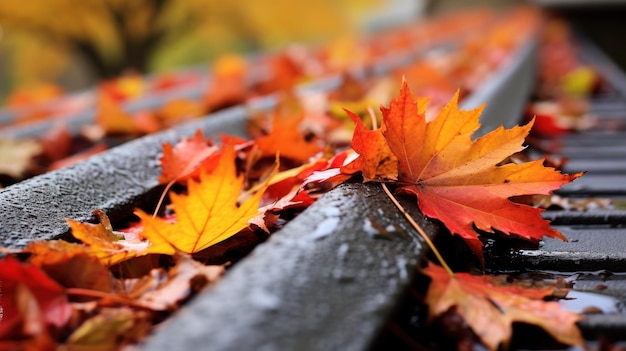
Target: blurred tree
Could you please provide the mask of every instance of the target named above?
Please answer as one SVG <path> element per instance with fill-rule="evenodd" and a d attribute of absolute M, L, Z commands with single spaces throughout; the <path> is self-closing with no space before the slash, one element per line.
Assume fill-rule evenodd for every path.
<path fill-rule="evenodd" d="M 379 0 L 316 0 L 303 3 L 287 0 L 243 1 L 200 0 L 31 0 L 26 2 L 10 1 L 0 1 L 0 23 L 5 37 L 4 54 L 10 53 L 13 60 L 28 66 L 20 72 L 43 75 L 46 80 L 62 67 L 63 57 L 67 58 L 69 53 L 80 56 L 98 78 L 108 78 L 119 75 L 127 69 L 142 72 L 181 60 L 181 56 L 191 56 L 193 61 L 198 62 L 225 50 L 252 50 L 285 43 L 294 40 L 313 40 L 325 38 L 350 30 L 355 23 L 350 14 L 383 2 Z M 175 59 L 161 58 L 171 54 Z M 45 57 L 35 54 L 38 49 Z"/>

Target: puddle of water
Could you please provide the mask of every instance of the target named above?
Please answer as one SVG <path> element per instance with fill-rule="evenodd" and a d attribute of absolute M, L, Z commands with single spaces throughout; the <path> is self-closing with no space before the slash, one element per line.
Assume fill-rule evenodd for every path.
<path fill-rule="evenodd" d="M 610 296 L 589 292 L 570 290 L 566 299 L 559 300 L 559 303 L 566 309 L 576 313 L 583 313 L 591 310 L 592 309 L 598 309 L 603 313 L 617 313 L 618 311 L 617 304 L 618 302 L 616 298 Z"/>

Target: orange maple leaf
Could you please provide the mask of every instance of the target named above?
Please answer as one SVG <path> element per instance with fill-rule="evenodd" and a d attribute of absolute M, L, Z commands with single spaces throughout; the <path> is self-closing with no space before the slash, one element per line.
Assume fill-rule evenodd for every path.
<path fill-rule="evenodd" d="M 233 144 L 226 146 L 218 161 L 216 168 L 211 173 L 201 172 L 199 182 L 189 178 L 187 195 L 170 194 L 172 205 L 177 218 L 174 223 L 138 210 L 134 213 L 141 219 L 141 223 L 144 227 L 143 235 L 149 238 L 158 237 L 163 239 L 179 250 L 186 253 L 195 253 L 230 237 L 248 226 L 248 221 L 257 215 L 261 197 L 267 186 L 267 182 L 263 184 L 255 194 L 238 204 L 244 184 L 244 177 L 237 175 L 235 164 L 235 152 Z"/>
<path fill-rule="evenodd" d="M 450 231 L 461 236 L 482 261 L 482 244 L 474 227 L 485 232 L 499 231 L 531 240 L 539 240 L 544 236 L 566 239 L 560 232 L 550 227 L 549 221 L 542 219 L 540 209 L 512 202 L 509 198 L 517 195 L 547 194 L 582 175 L 582 173 L 568 175 L 544 166 L 542 160 L 518 164 L 498 165 L 509 156 L 524 149 L 523 143 L 531 128 L 533 123 L 508 129 L 501 127 L 474 141 L 470 138 L 480 126 L 478 119 L 483 108 L 466 111 L 457 109 L 457 95 L 443 108 L 435 119 L 427 122 L 422 104 L 414 98 L 407 85 L 403 83 L 399 97 L 392 100 L 389 108 L 382 107 L 383 119 L 382 134 L 390 151 L 397 159 L 397 183 L 401 186 L 398 191 L 417 195 L 419 208 L 426 216 L 441 220 Z M 389 178 L 394 173 L 375 153 L 380 153 L 380 142 L 367 136 L 352 142 L 363 151 L 362 171 L 367 180 L 377 178 Z M 367 145 L 369 139 L 376 141 L 375 148 Z M 356 136 L 362 128 L 357 123 Z"/>
<path fill-rule="evenodd" d="M 521 322 L 539 326 L 560 342 L 570 345 L 582 345 L 584 341 L 575 323 L 583 317 L 575 313 L 562 309 L 559 303 L 555 301 L 543 301 L 542 299 L 553 294 L 555 288 L 522 288 L 518 286 L 500 286 L 493 284 L 494 276 L 476 276 L 466 273 L 456 273 L 453 278 L 441 267 L 431 264 L 422 272 L 432 279 L 424 302 L 429 306 L 429 318 L 431 319 L 453 308 L 460 314 L 484 344 L 491 350 L 497 350 L 499 345 L 511 339 L 513 322 Z"/>
<path fill-rule="evenodd" d="M 243 102 L 249 94 L 246 79 L 248 73 L 250 69 L 249 64 L 244 58 L 236 55 L 226 55 L 217 59 L 212 67 L 212 78 L 203 98 L 205 106 L 205 110 L 212 111 Z"/>
<path fill-rule="evenodd" d="M 367 128 L 359 116 L 347 110 L 345 111 L 355 124 L 354 134 L 351 143 L 351 148 L 361 156 L 342 168 L 342 172 L 349 173 L 353 170 L 361 170 L 363 176 L 365 181 L 375 180 L 376 178 L 397 179 L 397 167 L 398 159 L 390 150 L 384 137 L 381 129 L 371 130 Z"/>
<path fill-rule="evenodd" d="M 157 235 L 152 236 L 146 235 L 142 238 L 135 236 L 127 236 L 123 233 L 115 233 L 101 223 L 97 224 L 83 223 L 68 219 L 67 222 L 70 226 L 72 235 L 88 246 L 90 252 L 94 254 L 104 264 L 110 266 L 129 259 L 150 254 L 166 254 L 171 255 L 175 253 L 175 249 L 165 240 L 161 237 Z"/>
<path fill-rule="evenodd" d="M 184 181 L 196 171 L 210 156 L 215 155 L 218 149 L 214 146 L 210 146 L 203 136 L 202 132 L 199 128 L 193 137 L 183 139 L 174 146 L 170 143 L 163 144 L 163 154 L 160 159 L 162 171 L 161 175 L 159 179 L 159 183 L 164 184 L 173 181 Z"/>
<path fill-rule="evenodd" d="M 97 109 L 95 119 L 97 124 L 108 134 L 134 134 L 139 133 L 139 129 L 132 117 L 123 110 L 117 101 L 105 94 L 99 94 L 97 98 L 98 100 Z"/>
<path fill-rule="evenodd" d="M 272 125 L 270 133 L 255 140 L 255 143 L 261 152 L 261 157 L 273 157 L 278 153 L 283 157 L 301 163 L 305 163 L 313 156 L 322 150 L 322 147 L 314 142 L 308 141 L 301 129 L 301 124 L 305 118 L 305 111 L 294 98 L 286 97 L 272 114 Z"/>

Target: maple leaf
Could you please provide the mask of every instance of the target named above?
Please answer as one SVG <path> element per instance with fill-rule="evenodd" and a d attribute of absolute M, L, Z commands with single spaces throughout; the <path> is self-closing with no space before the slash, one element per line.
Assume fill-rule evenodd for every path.
<path fill-rule="evenodd" d="M 301 124 L 305 117 L 305 111 L 293 97 L 286 97 L 272 114 L 272 125 L 270 133 L 264 136 L 257 138 L 255 142 L 261 153 L 261 157 L 273 157 L 278 153 L 285 158 L 302 163 L 307 162 L 309 158 L 321 151 L 322 149 L 319 145 L 306 139 L 304 134 L 301 130 Z"/>
<path fill-rule="evenodd" d="M 352 149 L 360 155 L 356 160 L 342 168 L 342 172 L 351 172 L 348 170 L 361 170 L 365 181 L 369 181 L 379 177 L 393 179 L 397 178 L 397 165 L 398 159 L 390 150 L 384 137 L 381 129 L 372 130 L 368 129 L 362 121 L 360 117 L 346 109 L 346 112 L 355 124 L 355 128 L 351 144 Z"/>
<path fill-rule="evenodd" d="M 553 294 L 555 288 L 522 288 L 518 286 L 498 286 L 493 283 L 494 277 L 490 276 L 476 276 L 466 273 L 456 273 L 453 278 L 445 269 L 431 263 L 423 272 L 432 279 L 425 300 L 429 308 L 429 318 L 431 319 L 453 308 L 461 315 L 479 338 L 491 350 L 497 350 L 499 345 L 511 339 L 513 322 L 521 322 L 539 326 L 558 341 L 570 345 L 580 345 L 584 343 L 580 332 L 575 323 L 583 318 L 575 313 L 562 309 L 559 303 L 555 301 L 543 301 L 542 299 Z"/>
<path fill-rule="evenodd" d="M 98 99 L 97 110 L 95 119 L 98 126 L 102 128 L 107 134 L 136 134 L 139 130 L 133 118 L 129 115 L 120 107 L 118 102 L 111 97 L 105 94 L 99 94 Z"/>
<path fill-rule="evenodd" d="M 158 235 L 150 236 L 149 233 L 142 238 L 135 235 L 118 232 L 113 232 L 106 223 L 90 224 L 92 223 L 83 223 L 68 219 L 67 222 L 70 226 L 72 235 L 76 238 L 80 240 L 89 247 L 90 252 L 94 253 L 104 264 L 109 266 L 132 258 L 149 254 L 166 254 L 171 255 L 175 253 L 174 249 L 168 242 Z"/>
<path fill-rule="evenodd" d="M 163 154 L 160 159 L 162 171 L 159 180 L 161 184 L 167 183 L 171 181 L 181 181 L 185 180 L 200 167 L 205 160 L 216 153 L 218 149 L 214 146 L 210 146 L 203 136 L 202 130 L 198 129 L 193 137 L 183 139 L 174 146 L 170 143 L 163 144 Z"/>
<path fill-rule="evenodd" d="M 172 223 L 161 218 L 152 216 L 140 210 L 135 212 L 144 227 L 143 235 L 147 237 L 158 237 L 169 242 L 173 246 L 184 253 L 195 253 L 230 237 L 248 226 L 248 221 L 257 215 L 260 199 L 267 185 L 263 185 L 254 195 L 238 204 L 238 199 L 244 186 L 244 177 L 237 175 L 235 163 L 235 151 L 233 145 L 227 145 L 222 153 L 216 167 L 211 173 L 201 172 L 199 182 L 189 178 L 187 195 L 170 194 L 173 209 L 176 214 L 176 222 Z"/>
<path fill-rule="evenodd" d="M 19 339 L 21 325 L 31 317 L 20 314 L 18 307 L 19 296 L 17 293 L 22 285 L 32 293 L 46 324 L 62 327 L 69 321 L 71 314 L 71 307 L 68 302 L 64 288 L 49 277 L 36 266 L 29 264 L 23 264 L 11 255 L 0 261 L 0 282 L 2 282 L 2 314 L 3 318 L 0 324 L 0 339 Z"/>
<path fill-rule="evenodd" d="M 389 108 L 382 107 L 383 117 L 382 133 L 391 152 L 397 159 L 397 182 L 400 186 L 399 192 L 414 194 L 418 199 L 418 204 L 424 215 L 441 220 L 450 231 L 461 236 L 482 261 L 482 244 L 474 227 L 481 231 L 490 232 L 498 231 L 530 240 L 540 240 L 543 236 L 567 239 L 540 216 L 543 210 L 512 202 L 509 198 L 520 195 L 547 194 L 582 175 L 582 173 L 568 175 L 543 165 L 543 160 L 517 164 L 498 165 L 509 156 L 524 149 L 523 143 L 533 124 L 505 129 L 501 126 L 490 133 L 474 141 L 470 138 L 480 126 L 478 119 L 482 108 L 467 111 L 459 110 L 457 104 L 458 92 L 431 122 L 426 120 L 424 109 L 411 93 L 406 83 L 403 83 L 399 97 L 392 100 Z M 379 169 L 380 162 L 361 161 L 363 169 L 372 178 L 379 177 L 388 178 L 392 172 L 386 169 Z M 369 146 L 360 146 L 363 153 L 359 158 L 379 160 L 375 154 L 381 152 Z M 353 143 L 367 144 L 367 136 Z"/>

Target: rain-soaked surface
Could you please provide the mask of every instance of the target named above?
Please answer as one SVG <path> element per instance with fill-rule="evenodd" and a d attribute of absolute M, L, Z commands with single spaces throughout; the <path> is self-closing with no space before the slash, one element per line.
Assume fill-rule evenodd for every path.
<path fill-rule="evenodd" d="M 210 348 L 216 350 L 271 349 L 298 349 L 302 344 L 316 350 L 353 349 L 423 349 L 434 335 L 427 335 L 432 329 L 425 328 L 425 310 L 420 301 L 428 281 L 416 274 L 416 268 L 428 253 L 421 240 L 377 186 L 360 184 L 344 184 L 325 196 L 234 267 L 216 287 L 201 294 L 142 347 L 147 350 L 191 349 Z M 94 207 L 108 210 L 111 219 L 161 192 L 151 192 L 159 173 L 154 160 L 162 142 L 176 140 L 200 127 L 209 135 L 218 130 L 234 134 L 242 134 L 244 112 L 233 108 L 211 119 L 125 145 L 76 167 L 26 181 L 0 193 L 0 216 L 4 218 L 0 230 L 1 246 L 20 249 L 33 240 L 53 238 L 67 233 L 65 219 L 88 220 Z M 544 214 L 569 238 L 568 242 L 548 239 L 532 246 L 511 241 L 487 244 L 486 269 L 491 273 L 503 273 L 546 281 L 562 279 L 574 289 L 561 303 L 564 307 L 588 315 L 580 325 L 586 336 L 594 340 L 604 336 L 620 342 L 626 339 L 626 211 L 615 206 L 585 211 L 549 211 Z M 591 106 L 600 119 L 595 129 L 540 142 L 535 146 L 540 152 L 548 151 L 571 158 L 565 171 L 589 171 L 585 176 L 559 193 L 564 196 L 583 198 L 605 196 L 621 202 L 626 194 L 626 92 L 614 92 Z M 440 235 L 437 240 L 448 244 L 447 254 L 457 266 L 479 268 L 468 254 Z M 534 343 L 513 341 L 520 348 L 564 348 L 538 336 Z M 439 226 L 419 216 L 414 206 L 407 207 L 431 235 L 439 232 Z M 456 327 L 463 324 L 452 315 L 443 317 L 443 322 Z M 86 179 L 92 182 L 86 191 L 80 184 Z M 531 329 L 521 332 L 522 337 L 538 331 Z M 450 343 L 435 345 L 443 349 L 454 344 Z M 37 222 L 37 230 L 32 232 L 33 222 Z M 452 341 L 455 335 L 444 335 Z"/>

